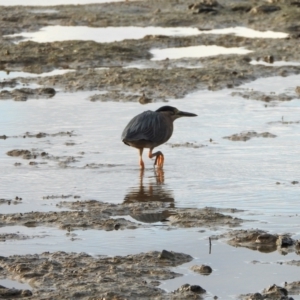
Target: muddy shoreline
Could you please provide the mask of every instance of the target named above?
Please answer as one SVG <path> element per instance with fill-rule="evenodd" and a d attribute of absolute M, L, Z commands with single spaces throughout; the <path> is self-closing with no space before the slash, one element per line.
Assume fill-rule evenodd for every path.
<path fill-rule="evenodd" d="M 12 38 L 2 37 L 0 49 L 1 54 L 0 67 L 8 71 L 19 70 L 29 72 L 40 73 L 58 69 L 71 69 L 75 72 L 49 78 L 29 79 L 20 79 L 21 84 L 37 83 L 45 87 L 67 91 L 92 90 L 104 92 L 113 91 L 108 101 L 137 101 L 143 92 L 155 101 L 162 101 L 168 98 L 181 98 L 192 91 L 207 89 L 215 90 L 234 87 L 261 77 L 284 76 L 300 73 L 299 66 L 285 66 L 273 68 L 262 65 L 251 65 L 251 61 L 262 60 L 272 57 L 272 61 L 300 61 L 300 54 L 297 50 L 299 29 L 296 17 L 299 8 L 290 2 L 279 2 L 275 6 L 281 9 L 258 12 L 243 11 L 241 7 L 247 6 L 246 2 L 238 9 L 234 9 L 238 4 L 223 0 L 222 6 L 217 6 L 218 14 L 202 13 L 198 14 L 190 10 L 184 2 L 176 1 L 176 5 L 170 1 L 162 3 L 153 1 L 145 3 L 141 2 L 109 3 L 100 5 L 85 5 L 83 10 L 75 6 L 63 6 L 53 7 L 56 13 L 50 14 L 36 13 L 33 8 L 5 7 L 0 13 L 0 23 L 3 35 L 25 31 L 36 31 L 42 27 L 49 25 L 104 27 L 102 26 L 187 26 L 203 29 L 243 26 L 263 31 L 267 29 L 288 33 L 288 37 L 283 39 L 248 38 L 231 35 L 205 34 L 189 37 L 148 36 L 138 40 L 128 40 L 110 43 L 98 43 L 90 41 L 69 41 L 46 43 L 25 42 L 16 44 Z M 249 55 L 239 55 L 214 56 L 207 58 L 152 61 L 150 50 L 154 48 L 187 47 L 196 45 L 215 45 L 225 47 L 242 47 L 252 51 Z M 143 63 L 149 69 L 123 69 L 133 62 Z M 201 63 L 201 68 L 190 69 L 179 67 L 180 63 L 184 64 L 188 61 L 191 66 Z M 252 8 L 263 6 L 258 0 Z M 105 70 L 98 70 L 94 68 L 110 68 Z M 128 94 L 132 94 L 131 99 L 127 100 Z"/>

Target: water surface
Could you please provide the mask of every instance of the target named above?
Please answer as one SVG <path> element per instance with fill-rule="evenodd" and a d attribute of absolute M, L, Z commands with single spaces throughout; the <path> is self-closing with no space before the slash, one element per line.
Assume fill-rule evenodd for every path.
<path fill-rule="evenodd" d="M 229 48 L 218 46 L 205 46 L 201 45 L 201 46 L 177 47 L 161 49 L 152 49 L 150 52 L 153 56 L 152 60 L 159 60 L 170 59 L 191 58 L 206 57 L 213 56 L 231 54 L 246 54 L 252 52 L 252 51 L 243 48 L 239 48 L 235 47 Z"/>
<path fill-rule="evenodd" d="M 298 205 L 298 186 L 290 183 L 300 178 L 300 171 L 295 166 L 299 161 L 298 150 L 300 127 L 298 123 L 282 124 L 282 117 L 287 121 L 299 121 L 300 100 L 296 98 L 289 102 L 280 102 L 275 105 L 265 107 L 265 103 L 231 96 L 232 90 L 223 90 L 218 92 L 202 91 L 192 94 L 181 100 L 170 100 L 168 104 L 199 114 L 198 118 L 184 118 L 176 121 L 174 134 L 167 145 L 161 145 L 158 149 L 165 153 L 164 183 L 160 188 L 171 190 L 177 206 L 192 207 L 214 206 L 219 207 L 231 207 L 259 211 L 267 214 L 278 213 L 286 214 L 294 212 Z M 0 206 L 4 211 L 33 210 L 43 209 L 47 206 L 53 206 L 60 199 L 42 200 L 45 195 L 79 195 L 85 199 L 93 199 L 116 203 L 122 202 L 130 192 L 140 188 L 140 177 L 138 165 L 138 155 L 136 150 L 123 144 L 120 140 L 122 130 L 133 116 L 147 109 L 157 109 L 161 104 L 153 103 L 143 106 L 138 103 L 127 102 L 91 102 L 86 99 L 94 92 L 80 92 L 76 93 L 58 93 L 52 99 L 30 100 L 26 102 L 0 101 L 2 116 L 0 123 L 2 135 L 20 137 L 0 140 L 1 146 L 0 156 L 2 179 L 0 191 L 3 198 L 13 198 L 19 196 L 23 198 L 22 205 Z M 242 87 L 268 92 L 285 92 L 293 94 L 300 76 L 291 76 L 257 80 Z M 25 149 L 48 153 L 54 158 L 47 160 L 39 157 L 34 161 L 45 164 L 29 165 L 30 160 L 7 156 L 6 152 L 14 149 Z M 272 132 L 277 138 L 254 138 L 246 142 L 232 142 L 222 137 L 253 129 L 258 132 Z M 145 156 L 146 169 L 142 186 L 156 185 L 156 180 L 152 165 L 154 161 L 148 160 L 146 151 Z M 73 131 L 73 136 L 60 136 L 40 138 L 22 138 L 25 132 L 35 133 L 44 132 L 50 134 Z M 199 148 L 185 147 L 186 142 L 204 146 Z M 65 161 L 69 157 L 73 157 L 74 161 L 65 165 L 60 163 Z M 172 148 L 172 144 L 182 144 L 184 146 Z M 22 165 L 15 166 L 16 161 Z"/>
<path fill-rule="evenodd" d="M 30 285 L 13 280 L 9 279 L 0 279 L 0 286 L 3 286 L 7 288 L 14 289 L 27 289 L 31 290 L 32 289 Z"/>
<path fill-rule="evenodd" d="M 7 1 L 3 0 L 0 0 L 0 6 L 46 6 L 67 5 L 77 5 L 82 4 L 80 5 L 86 4 L 97 3 L 118 2 L 124 2 L 121 0 L 51 0 L 51 2 L 47 2 L 36 0 L 25 0 L 27 1 L 19 0 L 11 0 Z"/>
<path fill-rule="evenodd" d="M 55 26 L 47 26 L 42 28 L 36 32 L 23 32 L 19 34 L 8 35 L 8 37 L 20 37 L 24 38 L 20 42 L 29 40 L 41 43 L 44 42 L 49 42 L 71 40 L 92 40 L 101 43 L 107 43 L 116 41 L 120 41 L 128 39 L 139 39 L 143 38 L 147 35 L 183 36 L 194 36 L 204 34 L 229 34 L 241 36 L 249 38 L 284 38 L 288 36 L 288 34 L 279 32 L 267 31 L 259 31 L 244 27 L 239 27 L 208 30 L 201 30 L 194 27 L 138 27 L 134 26 L 122 27 L 102 27 L 96 28 L 84 26 L 63 26 L 57 25 Z"/>
<path fill-rule="evenodd" d="M 198 118 L 183 118 L 176 121 L 174 133 L 168 143 L 157 148 L 165 154 L 165 164 L 163 176 L 159 177 L 153 168 L 153 162 L 144 155 L 146 169 L 142 177 L 138 165 L 138 154 L 136 150 L 123 144 L 120 139 L 122 130 L 133 116 L 147 109 L 155 110 L 164 104 L 154 103 L 143 106 L 136 102 L 92 102 L 87 99 L 96 92 L 58 93 L 51 99 L 29 100 L 25 102 L 0 101 L 0 135 L 8 135 L 7 140 L 0 139 L 1 149 L 0 153 L 1 175 L 0 196 L 6 199 L 22 198 L 21 205 L 5 204 L 0 206 L 1 213 L 36 211 L 50 211 L 60 209 L 55 205 L 62 200 L 61 195 L 73 195 L 63 201 L 75 201 L 74 196 L 80 196 L 80 200 L 92 199 L 106 202 L 117 203 L 156 199 L 178 207 L 196 207 L 201 208 L 206 206 L 242 209 L 246 211 L 233 216 L 255 221 L 244 223 L 242 228 L 259 228 L 275 233 L 291 233 L 294 238 L 299 238 L 300 216 L 296 213 L 300 210 L 299 193 L 300 185 L 291 183 L 300 179 L 299 159 L 300 127 L 300 102 L 295 93 L 295 87 L 299 84 L 300 76 L 262 78 L 234 89 L 239 92 L 255 90 L 267 93 L 284 93 L 294 96 L 293 101 L 268 103 L 231 96 L 233 89 L 226 89 L 216 92 L 203 90 L 177 100 L 169 99 L 168 104 L 186 111 L 197 113 Z M 234 298 L 239 293 L 256 292 L 274 283 L 283 285 L 285 281 L 291 282 L 298 279 L 299 268 L 276 263 L 299 258 L 294 252 L 283 257 L 278 251 L 267 254 L 256 251 L 228 246 L 222 241 L 213 241 L 212 255 L 208 251 L 208 236 L 229 230 L 223 227 L 214 232 L 204 228 L 177 229 L 150 223 L 146 229 L 110 231 L 90 230 L 75 230 L 70 233 L 53 227 L 28 228 L 20 226 L 1 227 L 0 233 L 17 232 L 34 237 L 23 240 L 8 240 L 1 243 L 1 255 L 36 253 L 47 251 L 66 251 L 85 252 L 95 255 L 123 255 L 164 249 L 187 253 L 194 257 L 194 261 L 176 268 L 184 277 L 161 283 L 163 289 L 172 290 L 187 282 L 199 284 L 208 291 L 211 299 L 215 294 L 222 299 Z M 274 133 L 276 138 L 254 138 L 246 142 L 233 142 L 222 137 L 248 130 Z M 6 152 L 13 149 L 29 149 L 40 153 L 44 151 L 50 154 L 50 160 L 39 157 L 30 160 L 7 156 Z M 213 269 L 213 273 L 206 277 L 194 273 L 188 268 L 193 264 L 209 264 Z M 72 132 L 72 135 L 55 135 L 42 138 L 30 137 L 22 138 L 26 132 L 54 134 L 60 132 Z M 253 259 L 267 264 L 252 264 Z M 283 123 L 283 118 L 294 123 Z M 44 164 L 30 165 L 31 161 Z M 47 200 L 44 196 L 55 196 Z"/>
<path fill-rule="evenodd" d="M 26 72 L 18 71 L 10 71 L 8 70 L 4 71 L 0 71 L 0 80 L 13 79 L 13 78 L 22 77 L 44 77 L 60 75 L 70 72 L 72 72 L 75 70 L 64 69 L 66 70 L 54 70 L 49 72 L 45 72 L 40 74 Z"/>

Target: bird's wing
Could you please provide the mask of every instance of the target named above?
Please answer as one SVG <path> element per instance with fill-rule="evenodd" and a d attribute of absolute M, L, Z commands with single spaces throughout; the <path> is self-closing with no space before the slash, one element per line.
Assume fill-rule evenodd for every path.
<path fill-rule="evenodd" d="M 166 136 L 168 136 L 170 131 L 167 125 L 165 118 L 157 112 L 150 111 L 146 111 L 134 117 L 128 124 L 124 130 L 122 134 L 122 140 L 131 141 L 145 140 L 157 143 L 162 143 L 166 141 Z"/>

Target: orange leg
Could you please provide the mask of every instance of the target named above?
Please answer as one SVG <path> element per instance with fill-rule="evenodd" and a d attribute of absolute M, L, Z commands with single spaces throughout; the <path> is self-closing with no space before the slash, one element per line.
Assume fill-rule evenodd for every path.
<path fill-rule="evenodd" d="M 155 173 L 156 180 L 157 184 L 163 184 L 164 182 L 164 172 L 162 168 L 159 168 L 154 171 Z"/>
<path fill-rule="evenodd" d="M 145 167 L 142 157 L 143 152 L 143 148 L 140 148 L 139 151 L 139 161 L 140 169 L 142 169 L 142 171 Z"/>
<path fill-rule="evenodd" d="M 158 168 L 163 168 L 164 160 L 164 156 L 162 152 L 160 151 L 156 151 L 158 152 L 152 153 L 152 150 L 154 149 L 150 149 L 149 152 L 149 158 L 151 158 L 155 157 L 155 160 L 154 165 L 157 165 Z"/>
<path fill-rule="evenodd" d="M 157 165 L 159 168 L 163 168 L 164 162 L 164 155 L 162 153 L 157 157 L 158 159 Z"/>

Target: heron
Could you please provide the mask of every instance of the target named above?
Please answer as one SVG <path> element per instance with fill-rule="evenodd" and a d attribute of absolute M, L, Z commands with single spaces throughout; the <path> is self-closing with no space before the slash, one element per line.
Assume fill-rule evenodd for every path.
<path fill-rule="evenodd" d="M 154 111 L 149 110 L 135 116 L 128 124 L 123 131 L 121 138 L 126 145 L 139 149 L 139 164 L 141 169 L 145 168 L 142 156 L 144 148 L 149 148 L 148 158 L 155 158 L 154 167 L 163 168 L 164 162 L 164 154 L 160 151 L 153 153 L 154 148 L 168 141 L 172 135 L 173 131 L 173 122 L 177 119 L 183 117 L 193 117 L 197 116 L 196 114 L 187 112 L 181 111 L 174 107 L 170 106 L 164 106 Z"/>

